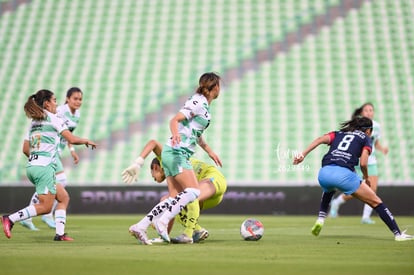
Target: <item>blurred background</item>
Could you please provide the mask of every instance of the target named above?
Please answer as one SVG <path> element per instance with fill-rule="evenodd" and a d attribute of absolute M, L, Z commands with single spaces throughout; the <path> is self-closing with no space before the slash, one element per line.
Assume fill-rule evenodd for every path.
<path fill-rule="evenodd" d="M 208 71 L 218 72 L 224 80 L 220 97 L 212 105 L 212 123 L 205 133 L 206 140 L 223 161 L 222 173 L 227 177 L 229 186 L 318 186 L 316 178 L 322 156 L 328 148 L 322 146 L 313 152 L 301 166 L 291 166 L 292 158 L 316 137 L 339 127 L 339 123 L 350 118 L 353 110 L 368 101 L 375 105 L 375 118 L 382 126 L 382 143 L 390 148 L 388 156 L 378 154 L 380 186 L 414 186 L 414 114 L 414 1 L 408 0 L 179 0 L 125 0 L 121 1 L 105 0 L 18 0 L 12 1 L 0 0 L 0 136 L 2 147 L 0 151 L 0 186 L 31 186 L 25 175 L 25 158 L 20 149 L 29 123 L 22 106 L 30 95 L 43 88 L 54 91 L 60 104 L 64 104 L 66 92 L 72 86 L 79 86 L 84 92 L 80 123 L 74 134 L 99 142 L 99 148 L 93 151 L 76 146 L 81 158 L 79 165 L 73 165 L 68 149 L 64 154 L 64 165 L 70 186 L 122 186 L 121 171 L 132 162 L 149 139 L 156 139 L 163 144 L 169 137 L 168 121 L 179 109 L 186 98 L 193 94 L 201 74 Z M 149 173 L 149 158 L 139 176 L 139 183 L 145 186 L 155 185 Z M 196 157 L 211 162 L 207 155 L 199 148 Z"/>

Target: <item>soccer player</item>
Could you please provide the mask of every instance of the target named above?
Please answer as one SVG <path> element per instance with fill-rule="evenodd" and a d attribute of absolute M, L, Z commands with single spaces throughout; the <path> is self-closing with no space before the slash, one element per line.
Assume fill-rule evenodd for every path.
<path fill-rule="evenodd" d="M 195 94 L 188 99 L 180 110 L 170 121 L 170 128 L 172 135 L 162 149 L 161 155 L 162 159 L 162 164 L 167 182 L 169 188 L 173 187 L 177 190 L 183 190 L 174 197 L 170 197 L 159 203 L 138 223 L 130 228 L 138 239 L 146 245 L 149 241 L 145 231 L 152 223 L 162 239 L 169 243 L 170 239 L 168 232 L 168 225 L 171 219 L 175 217 L 186 205 L 193 201 L 198 199 L 200 192 L 197 179 L 189 160 L 194 153 L 197 144 L 202 148 L 217 165 L 222 166 L 221 161 L 214 151 L 207 144 L 202 137 L 203 132 L 210 124 L 211 115 L 209 107 L 212 102 L 219 96 L 220 90 L 220 76 L 214 73 L 204 73 L 199 80 L 199 85 Z M 199 211 L 198 202 L 193 205 L 198 208 L 194 211 Z"/>
<path fill-rule="evenodd" d="M 76 87 L 71 87 L 66 94 L 66 99 L 65 104 L 57 107 L 57 116 L 64 120 L 67 127 L 69 131 L 73 133 L 77 126 L 79 122 L 80 118 L 80 108 L 82 104 L 82 99 L 83 93 L 80 88 Z M 56 167 L 56 181 L 64 187 L 66 186 L 67 182 L 67 178 L 65 173 L 63 167 L 60 157 L 58 157 L 56 160 L 57 169 Z M 60 137 L 60 141 L 58 149 L 59 155 L 60 156 L 63 151 L 67 145 L 71 153 L 71 155 L 75 164 L 79 163 L 79 158 L 75 150 L 75 147 L 70 144 L 62 137 Z M 55 222 L 53 218 L 53 214 L 55 209 L 57 205 L 57 200 L 55 200 L 51 212 L 42 216 L 42 221 L 46 223 L 50 228 L 56 228 Z M 20 222 L 20 224 L 27 228 L 31 230 L 37 231 L 38 229 L 33 223 L 31 218 L 25 220 Z M 37 193 L 35 192 L 30 200 L 30 204 L 34 204 L 39 202 Z"/>
<path fill-rule="evenodd" d="M 322 144 L 327 144 L 330 146 L 328 151 L 322 159 L 322 167 L 319 172 L 318 179 L 320 185 L 323 191 L 318 218 L 311 230 L 313 235 L 318 236 L 323 226 L 331 200 L 336 191 L 339 190 L 360 200 L 368 204 L 375 209 L 378 214 L 394 235 L 395 241 L 404 241 L 413 240 L 414 236 L 408 235 L 403 232 L 401 232 L 393 216 L 390 211 L 376 194 L 369 186 L 370 184 L 367 167 L 369 154 L 372 152 L 371 137 L 373 125 L 371 119 L 364 117 L 356 117 L 351 120 L 342 123 L 339 131 L 334 131 L 317 138 L 300 154 L 294 157 L 293 164 L 300 164 L 308 154 L 317 147 Z M 359 163 L 363 177 L 363 181 L 355 171 L 355 166 Z"/>
<path fill-rule="evenodd" d="M 90 146 L 94 149 L 97 144 L 87 139 L 74 136 L 68 129 L 64 121 L 59 118 L 56 114 L 56 98 L 52 92 L 48 90 L 39 90 L 37 93 L 30 96 L 24 106 L 24 109 L 27 116 L 32 119 L 27 136 L 23 143 L 23 153 L 29 158 L 26 167 L 26 173 L 28 178 L 35 186 L 39 200 L 38 204 L 30 205 L 12 214 L 2 216 L 1 220 L 4 232 L 7 238 L 11 238 L 11 231 L 15 222 L 21 221 L 39 215 L 51 212 L 55 198 L 58 202 L 55 213 L 56 219 L 56 234 L 54 238 L 55 241 L 72 241 L 73 239 L 66 235 L 65 231 L 66 215 L 66 211 L 69 201 L 69 196 L 64 188 L 61 184 L 56 184 L 56 163 L 58 156 L 58 146 L 60 139 L 59 135 L 63 136 L 69 143 Z"/>
<path fill-rule="evenodd" d="M 372 144 L 373 145 L 372 152 L 368 159 L 368 176 L 370 184 L 371 189 L 376 193 L 377 192 L 378 178 L 378 173 L 377 160 L 375 154 L 377 150 L 386 155 L 388 152 L 388 147 L 384 146 L 380 143 L 381 129 L 380 124 L 373 120 L 374 114 L 374 108 L 373 104 L 368 102 L 364 104 L 355 110 L 352 117 L 361 116 L 366 117 L 371 119 L 373 123 L 373 128 L 371 136 Z M 330 215 L 333 219 L 337 217 L 340 206 L 352 198 L 352 196 L 341 194 L 331 201 Z M 362 224 L 373 224 L 376 222 L 370 218 L 373 210 L 368 204 L 364 204 L 363 213 L 361 221 Z M 361 172 L 357 165 L 356 169 L 361 176 Z"/>
<path fill-rule="evenodd" d="M 171 240 L 174 243 L 188 243 L 199 242 L 207 238 L 209 234 L 207 230 L 203 228 L 198 224 L 199 212 L 194 204 L 199 203 L 199 210 L 212 208 L 218 205 L 222 200 L 227 187 L 225 178 L 221 172 L 214 166 L 198 160 L 191 158 L 190 161 L 197 178 L 199 184 L 200 194 L 198 200 L 192 202 L 176 216 L 176 220 L 182 224 L 185 228 L 183 234 Z M 162 145 L 158 142 L 154 140 L 150 140 L 144 147 L 138 158 L 127 168 L 122 173 L 123 181 L 130 184 L 135 181 L 146 157 L 153 151 L 157 157 L 152 160 L 150 167 L 152 176 L 156 182 L 160 183 L 164 181 L 166 177 L 163 169 L 161 165 L 161 159 Z M 173 187 L 169 187 L 170 194 L 160 200 L 162 201 L 169 197 L 174 197 L 183 190 L 177 190 Z M 168 228 L 168 232 L 171 232 L 174 219 L 172 219 Z M 135 236 L 134 231 L 130 230 L 133 236 Z M 153 239 L 151 242 L 157 241 L 157 239 Z"/>

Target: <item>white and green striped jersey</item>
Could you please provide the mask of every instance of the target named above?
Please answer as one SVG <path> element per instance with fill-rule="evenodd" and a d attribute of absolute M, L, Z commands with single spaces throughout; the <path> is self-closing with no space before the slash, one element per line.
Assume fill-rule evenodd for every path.
<path fill-rule="evenodd" d="M 375 154 L 376 151 L 375 146 L 375 142 L 380 139 L 381 135 L 381 128 L 379 123 L 373 120 L 372 119 L 373 124 L 373 128 L 371 136 L 372 144 L 372 151 L 368 159 L 368 165 L 376 164 L 377 162 L 377 160 Z"/>
<path fill-rule="evenodd" d="M 52 163 L 56 162 L 57 153 L 58 149 L 58 144 L 60 140 L 59 136 L 63 131 L 68 129 L 64 121 L 55 115 L 45 110 L 47 116 L 45 120 L 40 121 L 32 120 L 27 133 L 26 138 L 29 142 L 30 146 L 30 154 L 28 160 L 27 166 L 46 166 Z"/>
<path fill-rule="evenodd" d="M 178 124 L 178 130 L 180 134 L 181 138 L 181 142 L 177 147 L 181 148 L 191 153 L 194 153 L 197 143 L 197 139 L 201 136 L 203 132 L 208 126 L 210 122 L 211 116 L 209 109 L 208 101 L 205 96 L 197 93 L 192 96 L 185 102 L 184 107 L 179 111 L 187 118 Z M 171 138 L 167 142 L 168 146 L 172 147 L 171 142 Z"/>
<path fill-rule="evenodd" d="M 57 116 L 61 118 L 65 123 L 69 131 L 73 132 L 76 128 L 79 122 L 80 118 L 80 112 L 78 108 L 73 115 L 67 103 L 63 105 L 57 107 Z M 67 142 L 62 136 L 59 145 L 59 152 L 62 152 L 66 146 Z"/>

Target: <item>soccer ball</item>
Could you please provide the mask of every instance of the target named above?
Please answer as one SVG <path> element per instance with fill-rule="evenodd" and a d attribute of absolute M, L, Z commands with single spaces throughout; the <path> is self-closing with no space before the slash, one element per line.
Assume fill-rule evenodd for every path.
<path fill-rule="evenodd" d="M 262 223 L 258 220 L 253 218 L 249 218 L 244 221 L 241 225 L 240 232 L 242 238 L 247 241 L 257 241 L 261 239 L 263 235 L 264 231 L 264 227 Z"/>

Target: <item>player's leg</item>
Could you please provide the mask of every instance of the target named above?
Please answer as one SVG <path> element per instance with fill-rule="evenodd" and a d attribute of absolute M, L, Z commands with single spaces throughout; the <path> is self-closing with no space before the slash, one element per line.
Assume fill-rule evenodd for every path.
<path fill-rule="evenodd" d="M 175 182 L 179 184 L 184 191 L 180 192 L 174 198 L 170 205 L 160 218 L 153 223 L 158 233 L 165 241 L 169 242 L 170 240 L 168 233 L 168 225 L 169 221 L 175 217 L 186 205 L 195 200 L 199 197 L 200 193 L 197 180 L 191 166 L 190 165 L 190 169 L 185 168 L 179 173 L 174 176 L 168 176 L 167 179 L 168 185 L 171 182 Z"/>
<path fill-rule="evenodd" d="M 380 217 L 394 235 L 396 241 L 414 240 L 414 236 L 408 235 L 403 232 L 401 232 L 390 210 L 386 207 L 382 201 L 367 184 L 361 182 L 360 186 L 352 195 L 362 201 L 368 204 L 373 208 L 374 208 Z"/>
<path fill-rule="evenodd" d="M 200 207 L 198 199 L 195 200 L 187 204 L 180 213 L 176 216 L 180 222 L 184 222 L 184 226 L 185 228 L 183 232 L 183 233 L 176 237 L 171 239 L 172 244 L 173 243 L 182 244 L 191 244 L 193 243 L 193 239 L 192 237 L 197 224 L 198 224 L 198 220 L 200 213 Z"/>
<path fill-rule="evenodd" d="M 324 222 L 327 216 L 329 207 L 336 190 L 338 189 L 342 191 L 347 195 L 353 193 L 358 187 L 360 180 L 359 176 L 354 173 L 348 169 L 338 166 L 332 165 L 328 165 L 330 166 L 325 166 L 320 169 L 318 175 L 318 180 L 320 185 L 323 190 L 318 216 L 318 218 L 311 230 L 311 233 L 316 236 L 318 236 L 324 224 Z"/>
<path fill-rule="evenodd" d="M 145 217 L 141 219 L 138 223 L 134 224 L 129 227 L 129 233 L 137 239 L 143 244 L 147 245 L 151 245 L 153 241 L 158 243 L 158 239 L 155 238 L 151 240 L 148 239 L 147 232 L 148 227 L 161 217 L 161 215 L 167 208 L 173 199 L 173 197 L 177 194 L 180 187 L 178 183 L 172 181 L 168 183 L 168 191 L 169 191 L 168 195 L 162 197 L 159 203 L 152 208 Z M 167 227 L 168 233 L 171 231 L 173 224 L 172 220 Z"/>
<path fill-rule="evenodd" d="M 202 201 L 200 201 L 200 209 L 202 210 L 209 209 L 215 207 L 220 204 L 223 199 L 225 193 L 227 189 L 227 183 L 225 178 L 219 171 L 215 171 L 208 174 L 209 181 L 202 182 L 200 188 L 203 194 L 209 193 L 204 189 L 209 189 L 210 194 L 213 194 L 209 198 L 205 200 L 200 194 Z M 209 237 L 209 233 L 206 229 L 201 227 L 198 223 L 194 231 L 193 236 L 193 242 L 199 242 L 204 240 Z"/>
<path fill-rule="evenodd" d="M 28 218 L 28 219 L 21 221 L 20 222 L 21 225 L 29 229 L 30 230 L 34 231 L 38 231 L 39 230 L 33 223 L 33 222 L 32 218 Z M 35 204 L 39 203 L 39 199 L 37 194 L 35 191 L 30 200 L 29 206 Z"/>
<path fill-rule="evenodd" d="M 212 181 L 215 179 L 204 179 L 199 182 L 200 195 L 198 199 L 188 205 L 187 204 L 186 221 L 186 228 L 183 233 L 192 238 L 195 230 L 199 231 L 203 228 L 198 224 L 198 220 L 200 215 L 200 209 L 206 209 L 214 207 L 218 204 L 213 198 L 216 193 L 216 188 Z M 199 205 L 194 205 L 197 203 Z"/>
<path fill-rule="evenodd" d="M 370 184 L 370 188 L 375 192 L 373 193 L 377 193 L 378 177 L 378 169 L 376 164 L 374 165 L 368 165 L 368 173 L 369 177 L 368 177 Z M 372 210 L 373 210 L 368 204 L 364 204 L 363 213 L 361 221 L 362 224 L 375 224 L 375 221 L 371 219 Z"/>
<path fill-rule="evenodd" d="M 320 206 L 317 220 L 311 230 L 311 231 L 314 236 L 318 236 L 323 226 L 328 213 L 329 205 L 335 193 L 335 191 L 330 191 L 326 192 L 324 191 L 321 198 Z"/>
<path fill-rule="evenodd" d="M 331 205 L 330 211 L 329 213 L 330 217 L 334 218 L 338 217 L 339 209 L 343 204 L 353 198 L 349 195 L 346 195 L 342 193 L 334 199 L 332 200 Z"/>
<path fill-rule="evenodd" d="M 36 191 L 40 200 L 38 204 L 31 205 L 14 213 L 10 215 L 5 215 L 2 217 L 3 229 L 6 237 L 11 238 L 11 230 L 15 222 L 21 221 L 41 214 L 48 213 L 51 209 L 56 195 L 55 180 L 55 172 L 53 166 L 46 166 L 42 167 L 36 166 L 27 167 L 27 175 L 29 179 L 36 187 Z"/>
<path fill-rule="evenodd" d="M 70 198 L 70 197 L 68 193 L 62 184 L 58 183 L 56 186 L 57 190 L 57 194 L 56 199 L 58 203 L 57 204 L 55 213 L 56 233 L 54 240 L 57 241 L 72 241 L 73 239 L 66 235 L 65 231 L 66 219 L 66 211 L 69 204 Z"/>

